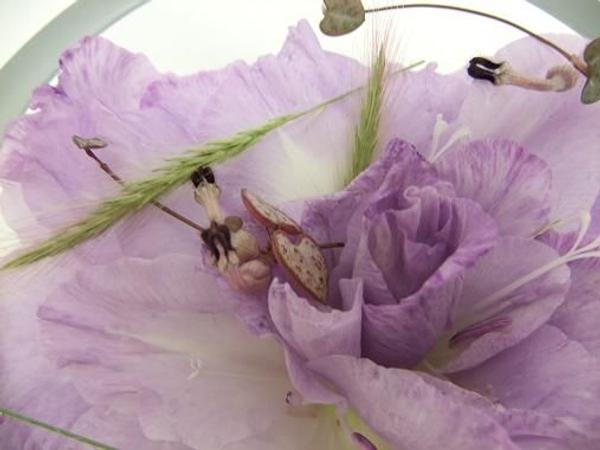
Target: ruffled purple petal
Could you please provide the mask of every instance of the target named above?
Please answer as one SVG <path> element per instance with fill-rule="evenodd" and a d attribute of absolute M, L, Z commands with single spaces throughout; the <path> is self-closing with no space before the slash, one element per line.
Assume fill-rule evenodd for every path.
<path fill-rule="evenodd" d="M 302 218 L 302 225 L 307 231 L 318 240 L 336 242 L 346 242 L 350 247 L 345 248 L 347 253 L 354 254 L 358 239 L 352 237 L 358 237 L 362 230 L 360 223 L 361 216 L 369 201 L 381 187 L 392 169 L 405 175 L 405 178 L 398 174 L 391 180 L 387 182 L 388 188 L 396 182 L 402 182 L 400 187 L 416 183 L 423 185 L 435 181 L 435 170 L 422 159 L 412 145 L 398 139 L 392 139 L 386 146 L 381 155 L 366 169 L 361 173 L 342 191 L 324 196 L 318 199 L 307 201 Z M 348 224 L 344 227 L 340 227 L 339 223 Z M 340 264 L 344 264 L 343 259 Z"/>
<path fill-rule="evenodd" d="M 98 186 L 114 186 L 114 182 L 98 169 L 93 162 L 74 146 L 70 137 L 75 134 L 87 137 L 101 137 L 108 142 L 111 149 L 107 158 L 110 163 L 115 154 L 123 158 L 131 157 L 132 161 L 143 153 L 142 148 L 149 141 L 140 128 L 139 102 L 146 87 L 159 77 L 145 56 L 131 54 L 100 38 L 84 38 L 77 47 L 64 53 L 61 59 L 61 74 L 57 88 L 44 87 L 37 90 L 32 101 L 36 112 L 18 119 L 6 132 L 4 143 L 9 158 L 2 163 L 2 179 L 16 181 L 23 186 L 26 200 L 36 214 L 52 206 L 61 205 L 69 199 L 98 199 Z M 126 143 L 121 138 L 124 134 L 129 134 Z"/>
<path fill-rule="evenodd" d="M 314 370 L 336 385 L 364 421 L 380 436 L 389 442 L 395 448 L 404 448 L 428 450 L 439 447 L 441 442 L 447 448 L 480 450 L 486 448 L 518 450 L 518 446 L 513 443 L 503 426 L 480 407 L 465 402 L 466 395 L 457 387 L 448 382 L 428 382 L 432 378 L 427 375 L 399 369 L 386 369 L 366 359 L 358 359 L 348 356 L 330 356 L 313 361 L 308 365 Z"/>
<path fill-rule="evenodd" d="M 366 244 L 357 252 L 354 276 L 365 278 L 365 298 L 363 332 L 363 355 L 384 366 L 411 367 L 417 363 L 452 321 L 456 284 L 458 278 L 483 255 L 495 245 L 496 234 L 493 222 L 476 204 L 468 200 L 442 197 L 433 188 L 419 190 L 405 193 L 406 208 L 400 211 L 386 213 L 373 221 L 372 226 L 365 238 Z M 381 277 L 369 277 L 370 273 L 361 271 L 364 259 L 379 270 Z M 381 305 L 382 296 L 376 296 L 381 290 L 387 290 L 392 303 Z"/>
<path fill-rule="evenodd" d="M 571 339 L 584 346 L 586 350 L 596 357 L 600 358 L 600 312 L 600 262 L 596 259 L 577 261 L 570 264 L 571 276 L 571 287 L 564 302 L 558 308 L 550 319 L 550 323 L 558 328 Z"/>
<path fill-rule="evenodd" d="M 550 196 L 552 185 L 552 175 L 547 164 L 536 156 L 526 153 L 524 149 L 513 142 L 496 140 L 470 142 L 464 149 L 456 150 L 449 156 L 441 159 L 437 166 L 441 177 L 451 182 L 454 187 L 457 196 L 469 198 L 479 204 L 495 221 L 500 233 L 525 237 L 531 237 L 540 229 L 548 224 L 551 205 Z"/>
<path fill-rule="evenodd" d="M 351 277 L 354 269 L 356 256 L 366 225 L 365 215 L 372 215 L 377 208 L 384 209 L 387 203 L 396 201 L 395 194 L 410 186 L 423 186 L 436 183 L 436 170 L 422 158 L 411 145 L 395 138 L 388 143 L 384 152 L 373 164 L 356 178 L 345 190 L 308 203 L 302 222 L 308 232 L 318 240 L 324 242 L 344 242 L 345 246 L 339 257 L 332 263 L 335 267 L 330 276 L 330 301 L 333 307 L 342 307 L 338 288 L 339 280 Z M 341 228 L 339 224 L 347 224 Z M 450 188 L 445 186 L 438 189 Z M 370 270 L 366 266 L 364 270 Z"/>
<path fill-rule="evenodd" d="M 446 340 L 440 340 L 434 352 L 438 361 L 429 361 L 437 367 L 443 367 L 443 371 L 452 372 L 474 367 L 502 351 L 512 347 L 545 323 L 564 300 L 571 283 L 569 269 L 552 248 L 540 243 L 520 238 L 508 237 L 502 239 L 496 248 L 481 259 L 474 268 L 466 274 L 462 291 L 456 306 L 455 315 L 455 323 Z M 504 326 L 493 327 L 486 332 L 453 347 L 451 338 L 461 331 L 490 320 L 505 318 Z"/>
<path fill-rule="evenodd" d="M 529 91 L 509 86 L 492 87 L 485 83 L 475 82 L 462 108 L 460 116 L 463 121 L 468 123 L 474 138 L 510 139 L 524 146 L 528 151 L 544 160 L 552 170 L 552 193 L 553 199 L 552 212 L 553 218 L 568 218 L 590 209 L 598 196 L 600 185 L 600 154 L 597 150 L 597 143 L 600 138 L 600 130 L 597 126 L 597 116 L 600 106 L 582 107 L 579 97 L 583 83 L 581 76 L 578 85 L 569 92 L 552 94 Z M 508 62 L 516 69 L 525 74 L 542 78 L 551 66 L 565 64 L 564 59 L 557 52 L 531 39 L 523 39 L 509 45 L 499 52 L 494 59 Z M 585 45 L 585 40 L 574 36 L 552 36 L 574 54 L 579 53 Z"/>
<path fill-rule="evenodd" d="M 362 307 L 362 282 L 348 280 L 341 286 L 342 292 L 353 299 L 347 303 L 352 303 L 353 307 L 349 311 L 331 310 L 322 310 L 296 294 L 289 285 L 275 281 L 271 286 L 269 294 L 269 306 L 270 316 L 282 338 L 295 350 L 309 360 L 332 354 L 360 355 Z"/>
<path fill-rule="evenodd" d="M 482 394 L 508 409 L 504 414 L 507 427 L 512 436 L 526 438 L 536 436 L 569 444 L 569 448 L 592 449 L 600 444 L 600 435 L 597 428 L 600 419 L 600 411 L 597 406 L 597 399 L 600 394 L 600 362 L 586 351 L 580 344 L 569 339 L 555 327 L 544 325 L 521 343 L 472 369 L 451 375 L 452 381 L 465 388 Z"/>

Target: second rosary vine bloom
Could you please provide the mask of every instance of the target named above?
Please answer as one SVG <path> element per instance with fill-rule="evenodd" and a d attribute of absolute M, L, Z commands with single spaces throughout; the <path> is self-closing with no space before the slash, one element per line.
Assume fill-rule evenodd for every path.
<path fill-rule="evenodd" d="M 146 209 L 53 261 L 3 273 L 0 306 L 0 405 L 122 449 L 417 449 L 443 448 L 469 450 L 595 449 L 599 446 L 600 354 L 599 246 L 598 195 L 600 191 L 600 106 L 581 106 L 577 92 L 536 92 L 474 81 L 465 74 L 439 75 L 433 66 L 385 78 L 372 163 L 345 186 L 357 143 L 354 132 L 364 121 L 361 91 L 279 127 L 235 158 L 212 167 L 194 182 L 161 199 L 162 203 L 202 224 L 208 231 L 203 237 L 154 208 Z M 180 77 L 158 73 L 144 56 L 132 54 L 100 38 L 88 38 L 62 56 L 59 85 L 39 87 L 34 96 L 35 113 L 21 117 L 8 129 L 0 171 L 6 220 L 23 242 L 41 231 L 47 235 L 87 214 L 89 201 L 99 202 L 111 196 L 119 186 L 73 143 L 73 136 L 94 137 L 107 145 L 96 153 L 125 181 L 136 181 L 159 162 L 201 142 L 225 137 L 289 113 L 303 111 L 369 81 L 370 71 L 351 59 L 321 50 L 310 27 L 303 21 L 291 31 L 280 54 L 259 59 L 255 65 L 235 63 L 222 70 Z M 326 303 L 275 263 L 264 222 L 254 220 L 262 207 L 242 191 L 243 187 L 275 206 L 301 230 L 285 246 L 322 248 L 328 275 Z M 540 77 L 561 58 L 529 38 L 510 45 L 493 58 Z M 73 442 L 7 417 L 0 425 L 0 442 L 11 448 L 63 449 Z M 586 45 L 580 39 L 564 37 L 561 42 L 578 53 Z M 48 213 L 62 203 L 74 205 L 58 217 Z"/>

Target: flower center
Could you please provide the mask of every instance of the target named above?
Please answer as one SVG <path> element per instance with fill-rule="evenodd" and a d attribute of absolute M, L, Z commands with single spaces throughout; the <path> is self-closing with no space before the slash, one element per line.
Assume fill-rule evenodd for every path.
<path fill-rule="evenodd" d="M 433 164 L 458 141 L 468 138 L 471 133 L 469 128 L 465 124 L 453 132 L 446 140 L 445 144 L 441 144 L 442 135 L 447 131 L 449 124 L 444 120 L 442 115 L 438 113 L 433 132 L 431 152 L 429 158 L 428 157 L 429 162 Z"/>

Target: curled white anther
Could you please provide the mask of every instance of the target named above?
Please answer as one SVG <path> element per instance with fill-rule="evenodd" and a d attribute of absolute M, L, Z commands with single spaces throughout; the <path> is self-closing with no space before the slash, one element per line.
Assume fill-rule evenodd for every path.
<path fill-rule="evenodd" d="M 202 183 L 195 189 L 194 194 L 195 199 L 204 209 L 210 221 L 220 223 L 224 223 L 224 216 L 219 205 L 220 189 L 216 184 Z"/>
<path fill-rule="evenodd" d="M 554 66 L 549 69 L 545 78 L 552 83 L 554 87 L 553 91 L 560 92 L 565 91 L 570 89 L 576 85 L 578 78 L 578 74 L 576 70 L 570 65 L 566 64 L 567 65 Z"/>
<path fill-rule="evenodd" d="M 495 76 L 494 84 L 499 85 L 509 85 L 518 86 L 529 90 L 561 92 L 569 89 L 575 86 L 578 77 L 577 73 L 573 67 L 569 65 L 552 66 L 548 71 L 545 79 L 537 78 L 521 74 L 514 69 L 506 62 L 502 64 L 501 69 Z"/>

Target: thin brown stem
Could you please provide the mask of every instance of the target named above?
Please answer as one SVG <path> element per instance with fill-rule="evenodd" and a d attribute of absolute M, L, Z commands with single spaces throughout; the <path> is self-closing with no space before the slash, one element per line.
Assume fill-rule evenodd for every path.
<path fill-rule="evenodd" d="M 152 201 L 151 204 L 167 214 L 200 232 L 204 231 L 205 229 L 191 220 L 180 214 L 163 204 L 157 201 Z M 126 184 L 107 164 L 97 157 L 90 147 L 86 146 L 81 147 L 89 157 L 96 161 L 100 168 L 114 180 L 121 185 Z"/>
<path fill-rule="evenodd" d="M 587 65 L 576 55 L 569 52 L 553 42 L 538 34 L 530 30 L 507 19 L 496 16 L 492 14 L 457 6 L 435 4 L 423 3 L 411 4 L 378 7 L 365 10 L 365 13 L 374 13 L 395 10 L 399 10 L 413 8 L 429 8 L 451 10 L 467 13 L 491 19 L 500 22 L 517 29 L 527 34 L 553 49 L 562 55 L 581 73 L 585 76 L 588 77 Z"/>
<path fill-rule="evenodd" d="M 344 243 L 338 242 L 331 242 L 333 243 L 329 243 L 319 244 L 319 248 L 324 249 L 329 249 L 342 248 L 346 245 Z"/>

